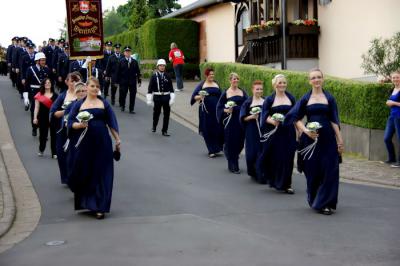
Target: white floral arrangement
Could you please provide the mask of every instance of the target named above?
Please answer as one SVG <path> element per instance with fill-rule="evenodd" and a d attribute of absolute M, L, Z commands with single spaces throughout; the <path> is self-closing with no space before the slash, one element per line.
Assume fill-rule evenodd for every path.
<path fill-rule="evenodd" d="M 203 96 L 204 96 L 204 97 L 209 95 L 209 94 L 205 89 L 204 91 L 203 89 L 199 91 L 198 94 L 198 95 Z"/>
<path fill-rule="evenodd" d="M 65 101 L 62 106 L 62 109 L 65 110 L 66 110 L 68 106 L 73 102 L 71 101 Z"/>
<path fill-rule="evenodd" d="M 283 122 L 285 118 L 285 116 L 283 114 L 279 113 L 274 113 L 271 117 L 271 119 L 275 120 L 273 121 Z"/>
<path fill-rule="evenodd" d="M 78 113 L 77 117 L 76 117 L 78 121 L 82 123 L 83 122 L 87 122 L 94 117 L 93 116 L 93 115 L 87 111 L 82 111 Z"/>
<path fill-rule="evenodd" d="M 315 132 L 319 129 L 323 127 L 322 126 L 319 122 L 309 122 L 308 124 L 307 122 L 306 128 L 311 131 L 314 132 Z"/>
<path fill-rule="evenodd" d="M 234 107 L 237 106 L 236 102 L 232 101 L 228 101 L 225 105 L 225 108 L 229 109 Z"/>
<path fill-rule="evenodd" d="M 254 108 L 253 106 L 250 110 L 250 113 L 251 115 L 255 115 L 261 113 L 262 111 L 262 109 L 260 107 L 256 106 Z"/>

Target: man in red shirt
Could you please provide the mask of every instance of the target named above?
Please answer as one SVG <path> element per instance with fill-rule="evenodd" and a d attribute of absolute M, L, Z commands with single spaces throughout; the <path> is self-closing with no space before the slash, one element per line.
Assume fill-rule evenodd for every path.
<path fill-rule="evenodd" d="M 171 43 L 171 49 L 169 53 L 169 58 L 170 62 L 172 62 L 177 84 L 177 89 L 174 91 L 182 91 L 184 87 L 183 84 L 183 74 L 184 56 L 183 52 L 179 49 L 176 43 Z"/>

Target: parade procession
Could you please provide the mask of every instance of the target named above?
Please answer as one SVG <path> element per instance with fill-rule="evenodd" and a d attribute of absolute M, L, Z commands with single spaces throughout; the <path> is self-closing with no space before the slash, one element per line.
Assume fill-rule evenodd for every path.
<path fill-rule="evenodd" d="M 186 1 L 149 1 L 63 0 L 55 5 L 65 13 L 64 29 L 59 36 L 51 31 L 44 41 L 25 25 L 27 31 L 14 30 L 4 51 L 4 74 L 0 79 L 0 265 L 212 265 L 400 265 L 400 235 L 397 229 L 400 213 L 400 72 L 400 27 L 391 39 L 378 47 L 379 38 L 367 44 L 370 50 L 359 56 L 366 73 L 375 73 L 363 79 L 343 74 L 353 59 L 344 51 L 328 50 L 329 43 L 336 40 L 319 35 L 330 8 L 342 11 L 353 6 L 341 0 Z M 341 69 L 332 68 L 340 54 L 347 54 Z M 224 29 L 228 14 L 234 18 L 231 31 Z M 398 50 L 385 54 L 385 60 L 375 59 L 384 54 L 385 45 Z M 110 26 L 119 23 L 122 27 L 110 33 Z"/>

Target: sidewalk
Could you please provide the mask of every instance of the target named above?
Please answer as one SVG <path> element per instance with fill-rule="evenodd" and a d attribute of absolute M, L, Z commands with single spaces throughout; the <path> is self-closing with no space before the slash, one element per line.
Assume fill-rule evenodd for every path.
<path fill-rule="evenodd" d="M 368 183 L 378 185 L 395 187 L 400 188 L 400 168 L 392 168 L 389 166 L 377 161 L 369 161 L 365 159 L 345 154 L 343 160 L 343 162 L 340 167 L 340 176 L 344 182 L 345 181 Z M 172 108 L 172 113 L 190 125 L 193 130 L 197 130 L 198 120 L 198 105 L 190 106 L 190 100 L 192 93 L 198 82 L 190 81 L 186 81 L 184 84 L 184 91 L 180 92 L 176 92 L 176 101 Z M 148 84 L 148 80 L 144 80 L 141 87 L 137 89 L 140 96 L 141 95 L 144 101 L 143 97 L 147 92 Z M 173 86 L 177 86 L 175 82 Z"/>

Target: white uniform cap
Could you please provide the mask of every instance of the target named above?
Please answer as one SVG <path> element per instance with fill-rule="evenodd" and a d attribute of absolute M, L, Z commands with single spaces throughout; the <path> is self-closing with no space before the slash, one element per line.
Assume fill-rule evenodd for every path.
<path fill-rule="evenodd" d="M 157 66 L 162 65 L 166 65 L 166 61 L 163 59 L 159 59 L 157 62 Z"/>
<path fill-rule="evenodd" d="M 46 57 L 44 53 L 43 52 L 39 52 L 35 54 L 34 62 L 35 61 L 42 59 L 46 59 Z"/>

